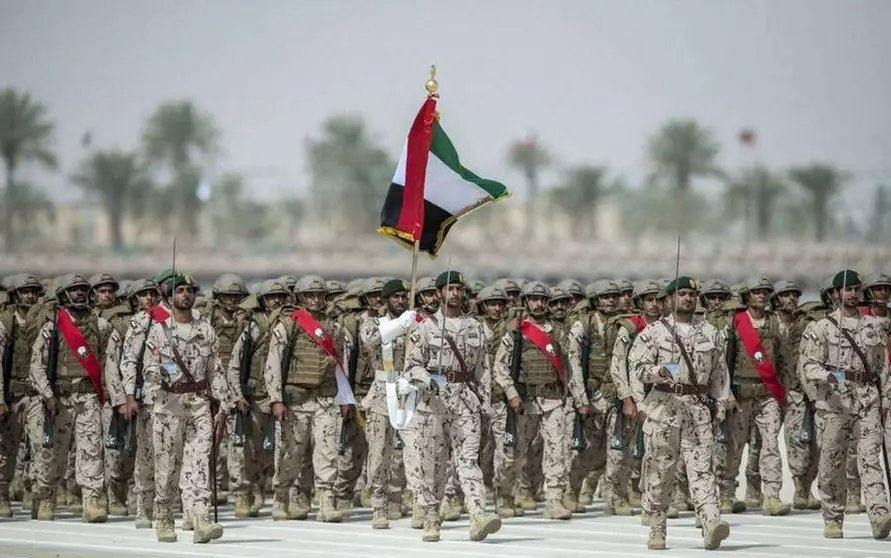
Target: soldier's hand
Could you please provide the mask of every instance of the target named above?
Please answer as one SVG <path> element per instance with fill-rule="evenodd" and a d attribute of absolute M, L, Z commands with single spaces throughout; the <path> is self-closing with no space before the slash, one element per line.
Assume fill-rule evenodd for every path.
<path fill-rule="evenodd" d="M 45 400 L 44 403 L 46 408 L 52 416 L 56 416 L 58 411 L 57 406 L 57 400 L 54 396 L 50 398 Z"/>
<path fill-rule="evenodd" d="M 739 410 L 739 406 L 735 398 L 730 398 L 725 405 L 725 409 L 727 413 L 735 412 Z"/>
<path fill-rule="evenodd" d="M 830 385 L 837 386 L 838 386 L 838 379 L 835 374 L 836 373 L 831 373 L 831 372 L 827 374 L 827 381 Z"/>
<path fill-rule="evenodd" d="M 284 422 L 286 413 L 285 412 L 285 408 L 284 404 L 280 402 L 277 402 L 272 404 L 272 412 L 277 422 Z"/>
<path fill-rule="evenodd" d="M 342 418 L 346 418 L 350 414 L 352 407 L 353 406 L 347 405 L 340 405 L 340 414 Z"/>
<path fill-rule="evenodd" d="M 623 399 L 622 407 L 622 411 L 625 417 L 631 420 L 635 420 L 638 414 L 636 406 L 634 402 L 633 398 L 628 397 L 628 398 Z"/>
<path fill-rule="evenodd" d="M 511 398 L 509 402 L 510 405 L 513 410 L 516 411 L 521 407 L 522 403 L 522 398 L 518 396 L 514 396 L 516 397 Z"/>
<path fill-rule="evenodd" d="M 214 416 L 213 423 L 213 430 L 214 438 L 218 438 L 222 435 L 225 424 L 226 417 L 223 413 L 219 413 Z"/>
<path fill-rule="evenodd" d="M 584 406 L 577 409 L 578 414 L 584 418 L 587 418 L 591 413 L 591 408 L 586 406 Z"/>
<path fill-rule="evenodd" d="M 240 398 L 236 403 L 235 405 L 239 412 L 244 413 L 245 413 L 249 410 L 249 405 L 248 401 L 244 398 Z"/>
<path fill-rule="evenodd" d="M 673 379 L 673 377 L 670 371 L 664 367 L 660 367 L 659 372 L 659 377 L 667 382 L 671 382 Z"/>

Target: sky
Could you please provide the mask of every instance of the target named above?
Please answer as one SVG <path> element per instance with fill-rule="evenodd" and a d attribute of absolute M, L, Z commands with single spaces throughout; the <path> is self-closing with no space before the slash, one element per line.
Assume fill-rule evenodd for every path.
<path fill-rule="evenodd" d="M 303 149 L 328 115 L 361 113 L 376 137 L 395 156 L 422 101 L 430 64 L 437 64 L 442 122 L 469 169 L 504 182 L 522 197 L 522 177 L 505 164 L 506 145 L 533 130 L 560 163 L 544 180 L 553 184 L 569 164 L 602 164 L 635 184 L 648 172 L 645 150 L 648 137 L 669 118 L 692 117 L 713 130 L 723 149 L 719 163 L 732 171 L 756 160 L 779 168 L 821 160 L 832 161 L 856 175 L 845 198 L 855 209 L 868 207 L 873 184 L 891 180 L 891 35 L 891 0 L 456 0 L 435 3 L 416 0 L 79 0 L 0 0 L 0 86 L 27 90 L 47 105 L 57 123 L 56 142 L 63 170 L 55 176 L 34 175 L 57 196 L 71 197 L 67 177 L 85 152 L 79 141 L 86 129 L 92 132 L 96 149 L 137 147 L 142 122 L 163 100 L 190 99 L 214 117 L 223 134 L 224 155 L 213 172 L 244 172 L 254 195 L 264 198 L 304 192 L 309 181 Z M 758 134 L 758 149 L 744 153 L 736 138 L 741 128 L 753 128 Z"/>

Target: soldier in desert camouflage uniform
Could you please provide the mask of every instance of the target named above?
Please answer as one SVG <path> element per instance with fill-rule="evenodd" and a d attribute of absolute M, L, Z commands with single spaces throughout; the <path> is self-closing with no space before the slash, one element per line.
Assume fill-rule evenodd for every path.
<path fill-rule="evenodd" d="M 723 419 L 725 402 L 729 399 L 729 377 L 721 348 L 723 341 L 717 329 L 694 316 L 698 296 L 696 281 L 682 276 L 669 283 L 665 291 L 671 298 L 665 302 L 673 309 L 672 315 L 655 322 L 637 336 L 628 357 L 629 367 L 641 384 L 653 384 L 653 388 L 645 399 L 643 407 L 646 413 L 644 428 L 646 443 L 644 458 L 644 510 L 650 514 L 648 549 L 665 549 L 666 529 L 665 511 L 670 500 L 678 455 L 683 452 L 696 513 L 701 522 L 705 548 L 715 550 L 729 535 L 729 525 L 720 519 L 715 478 L 711 466 L 714 426 Z"/>
<path fill-rule="evenodd" d="M 844 466 L 847 448 L 852 438 L 857 439 L 859 471 L 874 539 L 885 539 L 891 532 L 891 518 L 881 464 L 883 426 L 888 424 L 888 403 L 891 399 L 891 380 L 889 376 L 887 337 L 881 323 L 875 317 L 861 314 L 858 309 L 858 291 L 862 283 L 860 276 L 852 270 L 842 270 L 833 277 L 832 297 L 838 302 L 838 308 L 822 319 L 808 326 L 802 342 L 799 372 L 803 383 L 811 385 L 815 398 L 815 427 L 820 448 L 818 482 L 822 504 L 825 538 L 843 538 L 844 505 L 847 486 Z"/>
<path fill-rule="evenodd" d="M 436 282 L 440 298 L 440 310 L 420 324 L 411 337 L 412 346 L 406 356 L 400 391 L 406 391 L 411 387 L 420 391 L 419 401 L 408 430 L 416 430 L 410 442 L 406 439 L 406 466 L 418 467 L 421 480 L 417 493 L 418 503 L 426 513 L 422 540 L 432 542 L 440 540 L 440 521 L 439 507 L 446 479 L 443 463 L 454 461 L 456 473 L 465 497 L 465 504 L 470 516 L 470 540 L 482 540 L 501 528 L 500 517 L 485 512 L 485 489 L 478 461 L 481 432 L 481 413 L 492 414 L 489 402 L 491 376 L 485 350 L 485 339 L 481 324 L 463 313 L 464 293 L 464 276 L 456 271 L 447 271 L 438 276 Z"/>

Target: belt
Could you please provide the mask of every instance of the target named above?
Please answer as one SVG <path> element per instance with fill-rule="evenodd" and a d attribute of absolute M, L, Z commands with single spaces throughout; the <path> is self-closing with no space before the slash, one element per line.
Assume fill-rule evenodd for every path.
<path fill-rule="evenodd" d="M 846 381 L 851 381 L 855 383 L 866 384 L 872 384 L 877 382 L 878 378 L 875 373 L 866 371 L 856 371 L 852 372 L 845 372 L 844 376 Z"/>
<path fill-rule="evenodd" d="M 659 391 L 667 393 L 672 393 L 679 396 L 696 395 L 703 395 L 707 393 L 707 386 L 691 384 L 673 384 L 661 383 L 659 384 L 654 384 L 653 388 Z"/>
<path fill-rule="evenodd" d="M 60 382 L 59 387 L 60 396 L 64 396 L 72 394 L 80 394 L 95 393 L 95 388 L 92 382 L 88 380 L 84 380 L 77 383 L 73 383 L 69 384 Z"/>
<path fill-rule="evenodd" d="M 207 389 L 207 381 L 205 380 L 195 382 L 180 382 L 170 385 L 165 382 L 162 382 L 160 388 L 165 392 L 175 394 L 198 393 Z"/>

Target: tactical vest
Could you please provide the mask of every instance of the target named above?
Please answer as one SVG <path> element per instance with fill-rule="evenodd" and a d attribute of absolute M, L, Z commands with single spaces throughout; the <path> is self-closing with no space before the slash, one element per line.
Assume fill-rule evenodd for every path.
<path fill-rule="evenodd" d="M 286 328 L 288 335 L 293 339 L 291 365 L 285 385 L 299 388 L 316 390 L 319 396 L 334 396 L 337 392 L 336 378 L 334 374 L 336 366 L 327 353 L 322 350 L 314 340 L 310 338 L 296 322 L 288 321 Z M 333 320 L 327 318 L 320 321 L 321 327 L 327 331 L 329 335 L 334 334 Z"/>
<path fill-rule="evenodd" d="M 129 327 L 129 318 L 134 314 L 128 304 L 121 304 L 100 310 L 97 315 L 108 321 L 115 329 L 123 340 Z"/>
<path fill-rule="evenodd" d="M 753 360 L 747 352 L 738 332 L 734 331 L 737 338 L 736 366 L 733 372 L 734 384 L 737 379 L 742 380 L 738 386 L 738 395 L 745 398 L 752 397 L 758 397 L 769 394 L 766 387 L 761 381 L 761 377 L 756 368 Z M 773 363 L 778 375 L 782 372 L 779 368 L 774 348 L 775 343 L 779 335 L 779 327 L 777 317 L 767 313 L 763 327 L 754 329 L 759 335 L 764 351 L 764 358 L 769 360 Z"/>
<path fill-rule="evenodd" d="M 356 368 L 354 385 L 352 386 L 354 393 L 357 397 L 361 397 L 367 394 L 374 380 L 374 373 L 361 348 L 361 340 L 359 336 L 359 330 L 363 311 L 352 311 L 341 314 L 340 319 L 343 328 L 348 331 L 354 342 L 356 354 Z M 395 345 L 394 348 L 394 366 L 402 361 L 395 361 Z M 343 371 L 349 376 L 350 370 Z M 344 366 L 349 367 L 349 363 L 344 362 Z M 369 319 L 373 319 L 372 315 Z"/>
<path fill-rule="evenodd" d="M 16 320 L 16 305 L 8 305 L 0 317 L 6 330 L 6 334 L 13 336 L 10 340 L 12 344 L 12 364 L 10 389 L 14 398 L 25 394 L 29 388 L 29 371 L 31 356 L 31 348 L 33 343 L 29 343 L 25 336 L 25 323 L 16 323 L 13 330 L 13 320 Z"/>
<path fill-rule="evenodd" d="M 257 400 L 268 397 L 268 391 L 266 386 L 264 373 L 266 361 L 268 355 L 270 331 L 269 321 L 266 315 L 261 312 L 256 312 L 253 319 L 254 328 L 258 333 L 256 339 L 253 340 L 249 381 L 253 384 L 254 399 Z"/>
<path fill-rule="evenodd" d="M 90 313 L 83 317 L 74 319 L 75 324 L 86 340 L 89 351 L 97 357 L 100 363 L 104 365 L 105 345 L 108 339 L 107 333 L 104 340 L 101 336 L 98 324 L 98 316 Z M 86 378 L 87 374 L 65 341 L 60 331 L 59 345 L 57 374 L 63 389 L 75 378 Z"/>
<path fill-rule="evenodd" d="M 612 385 L 612 381 L 609 372 L 609 355 L 604 351 L 605 343 L 604 336 L 599 333 L 595 323 L 595 313 L 591 312 L 588 317 L 587 333 L 589 341 L 588 370 L 588 377 L 587 388 L 591 394 L 598 390 L 608 390 Z"/>
<path fill-rule="evenodd" d="M 499 321 L 494 326 L 489 328 L 493 331 L 486 339 L 486 353 L 490 369 L 494 369 L 495 358 L 504 334 L 505 325 L 505 321 Z M 494 380 L 491 384 L 491 402 L 497 402 L 502 401 L 503 395 L 503 390 Z M 486 327 L 484 318 L 479 318 L 479 321 L 484 324 L 484 328 Z"/>
<path fill-rule="evenodd" d="M 520 379 L 521 383 L 532 386 L 551 384 L 559 380 L 557 373 L 553 366 L 544 353 L 532 344 L 529 340 L 523 338 L 522 363 L 520 373 Z"/>
<path fill-rule="evenodd" d="M 242 316 L 235 312 L 232 321 L 225 323 L 221 312 L 214 305 L 210 315 L 210 320 L 219 341 L 218 352 L 220 360 L 224 370 L 228 368 L 235 342 L 242 329 L 243 323 Z"/>

